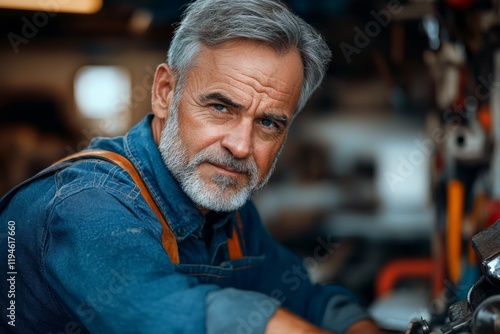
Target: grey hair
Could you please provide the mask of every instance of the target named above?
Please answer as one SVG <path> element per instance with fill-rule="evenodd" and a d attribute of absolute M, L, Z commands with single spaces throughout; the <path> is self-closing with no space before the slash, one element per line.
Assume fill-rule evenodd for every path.
<path fill-rule="evenodd" d="M 294 48 L 300 52 L 304 69 L 304 80 L 295 115 L 302 109 L 312 94 L 318 87 L 323 79 L 331 56 L 331 52 L 323 38 L 316 30 L 302 19 L 292 13 L 284 4 L 277 0 L 197 0 L 188 5 L 176 30 L 168 51 L 167 63 L 172 70 L 178 82 L 178 88 L 184 87 L 189 69 L 194 62 L 200 50 L 200 46 L 215 47 L 229 41 L 244 38 L 265 43 L 272 47 L 278 54 L 283 54 Z"/>

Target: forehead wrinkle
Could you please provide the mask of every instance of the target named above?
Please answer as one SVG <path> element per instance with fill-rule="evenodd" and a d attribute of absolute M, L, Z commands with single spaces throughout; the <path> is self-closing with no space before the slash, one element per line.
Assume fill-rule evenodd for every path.
<path fill-rule="evenodd" d="M 261 88 L 256 90 L 261 93 L 266 91 L 268 89 L 284 94 L 288 95 L 292 95 L 292 93 L 285 93 L 286 89 L 282 89 L 289 84 L 284 80 L 279 80 L 277 76 L 273 75 L 271 76 L 262 69 L 258 68 L 246 68 L 243 64 L 242 68 L 247 69 L 251 75 L 246 75 L 242 72 L 241 75 L 249 79 L 256 84 L 255 87 L 259 87 Z"/>
<path fill-rule="evenodd" d="M 302 82 L 298 76 L 289 71 L 291 66 L 284 67 L 281 59 L 285 62 L 290 62 L 293 67 L 297 66 L 302 67 L 300 56 L 297 50 L 297 63 L 286 56 L 291 55 L 291 51 L 283 55 L 278 55 L 279 60 L 272 58 L 264 59 L 260 51 L 254 59 L 251 55 L 254 50 L 265 48 L 260 44 L 245 44 L 244 53 L 250 57 L 243 56 L 241 61 L 235 62 L 234 57 L 238 58 L 242 51 L 238 48 L 229 45 L 214 49 L 208 48 L 203 48 L 202 53 L 207 57 L 198 56 L 199 63 L 196 67 L 207 73 L 208 77 L 218 78 L 222 81 L 210 83 L 210 91 L 223 90 L 236 102 L 243 105 L 247 109 L 257 103 L 265 103 L 264 108 L 271 110 L 280 110 L 288 112 L 291 107 L 294 111 L 300 95 Z M 266 59 L 274 59 L 267 63 Z"/>
<path fill-rule="evenodd" d="M 289 96 L 295 96 L 291 90 L 288 93 L 286 89 L 279 90 L 279 87 L 274 86 L 272 83 L 266 85 L 261 83 L 261 81 L 251 76 L 249 76 L 242 74 L 240 74 L 235 76 L 231 77 L 231 80 L 242 84 L 245 86 L 251 87 L 252 94 L 251 92 L 252 97 L 255 97 L 255 95 L 265 95 L 271 99 L 271 100 L 286 103 Z M 233 87 L 239 90 L 246 95 L 248 92 L 243 88 L 239 88 L 238 85 L 234 85 Z M 274 82 L 278 82 L 278 78 L 273 78 Z M 283 85 L 287 85 L 286 84 L 283 80 Z"/>

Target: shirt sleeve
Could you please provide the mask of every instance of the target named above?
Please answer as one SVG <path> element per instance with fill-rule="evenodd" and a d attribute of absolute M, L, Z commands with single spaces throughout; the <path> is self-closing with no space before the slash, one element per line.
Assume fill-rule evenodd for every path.
<path fill-rule="evenodd" d="M 258 254 L 265 254 L 266 258 L 264 270 L 266 277 L 262 282 L 259 290 L 278 299 L 284 307 L 312 323 L 325 329 L 332 330 L 338 333 L 343 333 L 357 321 L 369 318 L 368 314 L 357 296 L 350 290 L 338 284 L 329 284 L 323 285 L 311 283 L 307 270 L 300 258 L 274 240 L 262 225 L 258 214 L 254 206 L 251 204 L 246 206 L 244 216 L 253 223 L 245 225 L 246 240 L 256 240 L 260 242 L 246 242 L 250 247 L 250 252 Z"/>
<path fill-rule="evenodd" d="M 144 209 L 135 207 L 133 195 L 116 197 L 103 188 L 88 188 L 75 193 L 54 204 L 44 245 L 43 258 L 43 271 L 49 284 L 63 302 L 58 306 L 64 311 L 80 321 L 81 325 L 93 333 L 205 333 L 207 305 L 206 300 L 208 293 L 220 289 L 217 285 L 201 284 L 193 277 L 176 273 L 174 267 L 163 248 L 158 233 L 147 227 L 147 221 L 152 219 Z"/>
<path fill-rule="evenodd" d="M 368 313 L 360 304 L 353 301 L 353 299 L 341 293 L 339 294 L 334 294 L 330 299 L 326 307 L 323 317 L 321 325 L 323 328 L 334 331 L 337 333 L 343 333 L 356 322 L 370 318 Z"/>

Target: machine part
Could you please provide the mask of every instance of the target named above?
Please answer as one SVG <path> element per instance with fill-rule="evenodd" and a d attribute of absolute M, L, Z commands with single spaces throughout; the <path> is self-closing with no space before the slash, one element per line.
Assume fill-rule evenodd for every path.
<path fill-rule="evenodd" d="M 441 327 L 440 330 L 443 334 L 500 334 L 500 219 L 494 224 L 475 235 L 472 239 L 472 245 L 482 264 L 483 275 L 472 285 L 467 294 L 467 299 L 454 303 L 449 307 L 448 316 L 450 322 Z M 405 334 L 432 334 L 429 326 L 425 320 L 421 319 L 420 321 L 412 321 L 404 333 Z"/>
<path fill-rule="evenodd" d="M 488 298 L 481 303 L 476 309 L 473 316 L 472 323 L 472 334 L 500 334 L 500 295 L 496 295 Z"/>
<path fill-rule="evenodd" d="M 472 318 L 473 310 L 465 299 L 459 302 L 452 304 L 449 309 L 449 314 L 450 322 L 441 328 L 442 333 L 446 334 L 459 333 L 463 333 L 463 329 L 464 330 L 468 329 Z"/>
<path fill-rule="evenodd" d="M 487 147 L 487 139 L 485 131 L 476 119 L 471 116 L 467 121 L 469 125 L 448 129 L 447 135 L 448 135 L 446 143 L 446 149 L 449 150 L 451 155 L 458 160 L 466 162 L 480 162 L 484 160 L 488 152 Z"/>
<path fill-rule="evenodd" d="M 449 309 L 449 317 L 451 322 L 443 326 L 441 330 L 443 334 L 468 333 L 468 332 L 474 324 L 475 319 L 478 308 L 491 296 L 499 297 L 497 306 L 500 311 L 500 285 L 492 284 L 485 276 L 481 276 L 473 285 L 469 290 L 466 302 L 465 300 L 452 304 Z M 479 317 L 485 316 L 490 313 L 495 311 L 495 307 L 492 310 L 488 309 L 484 313 L 480 313 Z M 500 332 L 484 332 L 480 330 L 471 333 L 478 334 L 484 334 L 495 333 L 500 334 Z M 486 318 L 480 318 L 481 324 L 482 324 L 488 321 Z M 498 326 L 500 326 L 500 316 L 498 320 Z M 493 326 L 490 322 L 487 326 Z"/>
<path fill-rule="evenodd" d="M 485 274 L 487 278 L 500 282 L 500 221 L 497 221 L 496 223 L 475 235 L 472 239 L 472 245 L 480 259 L 483 273 Z"/>
<path fill-rule="evenodd" d="M 460 68 L 463 67 L 466 61 L 466 53 L 465 49 L 461 43 L 443 42 L 438 50 L 424 52 L 424 60 L 431 70 L 431 74 L 434 78 L 436 84 L 435 88 L 436 104 L 442 110 L 446 110 L 452 106 L 459 96 Z"/>
<path fill-rule="evenodd" d="M 405 330 L 404 334 L 431 334 L 431 331 L 429 326 L 426 320 L 422 318 L 421 320 L 415 320 L 411 321 L 407 329 Z"/>
<path fill-rule="evenodd" d="M 443 334 L 453 334 L 464 333 L 468 333 L 467 331 L 469 328 L 470 323 L 472 318 L 472 314 L 469 314 L 466 318 L 457 320 L 457 321 L 447 324 L 440 329 Z"/>
<path fill-rule="evenodd" d="M 468 293 L 467 299 L 469 307 L 475 309 L 485 300 L 491 296 L 500 295 L 500 284 L 492 284 L 485 276 L 481 276 L 473 285 L 470 289 Z"/>
<path fill-rule="evenodd" d="M 451 305 L 448 311 L 449 315 L 449 318 L 451 322 L 459 321 L 468 317 L 473 311 L 466 300 L 465 300 L 458 302 Z"/>
<path fill-rule="evenodd" d="M 470 328 L 470 323 L 472 318 L 473 310 L 467 301 L 465 300 L 453 304 L 449 309 L 449 317 L 451 321 L 450 325 L 442 327 L 441 329 L 443 333 L 467 333 L 463 330 Z"/>

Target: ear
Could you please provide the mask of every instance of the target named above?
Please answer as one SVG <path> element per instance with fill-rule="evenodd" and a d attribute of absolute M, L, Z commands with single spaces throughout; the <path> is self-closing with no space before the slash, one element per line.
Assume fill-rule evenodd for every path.
<path fill-rule="evenodd" d="M 158 118 L 162 123 L 166 120 L 173 99 L 175 88 L 176 83 L 175 78 L 172 71 L 166 63 L 162 63 L 157 67 L 154 79 L 152 90 L 152 110 L 156 118 Z"/>

